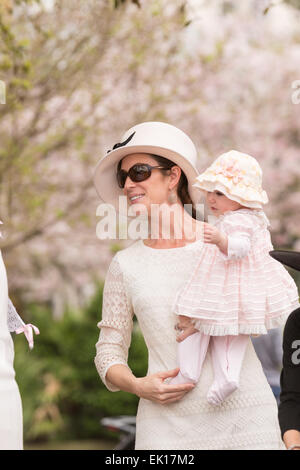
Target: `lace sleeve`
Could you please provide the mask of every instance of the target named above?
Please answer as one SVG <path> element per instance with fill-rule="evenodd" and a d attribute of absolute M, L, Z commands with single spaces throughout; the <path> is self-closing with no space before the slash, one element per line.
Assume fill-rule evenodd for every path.
<path fill-rule="evenodd" d="M 33 331 L 35 334 L 40 334 L 39 329 L 35 325 L 29 324 L 25 324 L 21 318 L 18 314 L 13 304 L 10 299 L 8 299 L 7 322 L 8 328 L 10 332 L 14 332 L 17 334 L 24 333 L 29 345 L 30 349 L 34 349 Z"/>
<path fill-rule="evenodd" d="M 97 325 L 101 330 L 98 341 L 96 344 L 96 351 L 95 364 L 101 379 L 107 388 L 111 391 L 119 391 L 119 389 L 105 379 L 107 371 L 112 365 L 119 364 L 127 365 L 128 351 L 131 340 L 131 335 L 133 324 L 133 311 L 125 289 L 123 275 L 116 255 L 113 259 L 108 270 L 105 281 L 103 294 L 102 319 Z"/>
<path fill-rule="evenodd" d="M 25 326 L 25 324 L 18 314 L 13 304 L 9 298 L 8 300 L 7 320 L 7 322 L 8 328 L 10 332 L 15 332 L 16 330 Z"/>

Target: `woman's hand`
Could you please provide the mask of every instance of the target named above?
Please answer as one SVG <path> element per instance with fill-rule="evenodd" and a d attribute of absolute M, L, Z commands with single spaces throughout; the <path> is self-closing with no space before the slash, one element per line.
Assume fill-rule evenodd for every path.
<path fill-rule="evenodd" d="M 185 316 L 179 315 L 178 318 L 178 322 L 175 327 L 175 328 L 178 333 L 176 339 L 177 342 L 181 342 L 189 336 L 199 331 L 194 327 L 194 325 L 192 322 L 191 318 Z"/>
<path fill-rule="evenodd" d="M 141 378 L 136 378 L 136 387 L 135 394 L 141 398 L 147 399 L 155 402 L 161 404 L 167 404 L 175 402 L 181 400 L 186 393 L 193 389 L 195 385 L 191 383 L 189 384 L 182 384 L 174 385 L 165 383 L 164 380 L 170 377 L 174 377 L 179 373 L 179 368 L 164 372 L 157 373 Z"/>

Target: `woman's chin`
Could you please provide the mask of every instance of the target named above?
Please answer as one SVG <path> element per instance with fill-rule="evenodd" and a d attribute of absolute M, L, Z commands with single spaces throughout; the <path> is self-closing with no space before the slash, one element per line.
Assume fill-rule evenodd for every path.
<path fill-rule="evenodd" d="M 132 202 L 134 203 L 130 203 L 128 210 L 129 215 L 148 215 L 148 213 L 150 213 L 148 208 L 147 205 L 141 202 Z"/>

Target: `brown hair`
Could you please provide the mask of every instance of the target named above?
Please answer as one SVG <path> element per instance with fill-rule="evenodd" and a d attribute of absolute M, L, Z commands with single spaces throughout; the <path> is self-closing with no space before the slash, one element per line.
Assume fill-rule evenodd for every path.
<path fill-rule="evenodd" d="M 191 216 L 195 219 L 197 219 L 197 213 L 194 205 L 189 193 L 188 188 L 188 181 L 185 174 L 181 169 L 181 174 L 180 179 L 178 183 L 177 190 L 177 195 L 181 202 L 184 207 L 185 204 L 189 204 L 192 212 L 188 211 Z M 152 158 L 156 160 L 158 164 L 166 169 L 170 169 L 174 166 L 177 166 L 174 162 L 166 158 L 153 154 L 149 154 Z M 121 167 L 121 159 L 118 164 L 117 171 L 119 171 Z M 165 170 L 160 170 L 163 171 Z"/>

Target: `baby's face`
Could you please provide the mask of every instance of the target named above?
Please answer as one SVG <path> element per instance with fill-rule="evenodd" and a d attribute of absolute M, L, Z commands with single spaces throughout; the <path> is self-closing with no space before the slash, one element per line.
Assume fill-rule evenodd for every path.
<path fill-rule="evenodd" d="M 216 190 L 212 192 L 206 192 L 206 200 L 208 205 L 210 209 L 214 215 L 219 216 L 225 213 L 225 212 L 232 211 L 242 208 L 243 206 L 237 202 L 232 200 L 228 198 L 221 192 L 217 190 Z"/>

